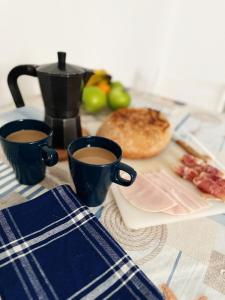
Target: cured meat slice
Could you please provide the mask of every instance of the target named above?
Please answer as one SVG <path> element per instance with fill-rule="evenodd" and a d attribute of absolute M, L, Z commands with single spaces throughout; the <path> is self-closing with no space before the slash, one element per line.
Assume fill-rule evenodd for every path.
<path fill-rule="evenodd" d="M 177 206 L 170 209 L 168 212 L 175 214 L 184 214 L 197 211 L 201 209 L 208 208 L 209 204 L 197 194 L 186 186 L 181 183 L 175 178 L 174 178 L 164 171 L 159 171 L 161 172 L 148 173 L 147 172 L 146 177 L 151 181 L 160 186 L 165 192 L 170 193 L 172 197 L 173 196 L 177 203 Z"/>
<path fill-rule="evenodd" d="M 203 166 L 202 171 L 212 175 L 216 177 L 223 178 L 224 176 L 224 174 L 218 169 L 217 168 L 207 164 Z"/>
<path fill-rule="evenodd" d="M 135 181 L 131 186 L 127 187 L 120 187 L 120 190 L 125 199 L 134 206 L 140 209 L 151 212 L 158 212 L 167 210 L 173 207 L 177 204 L 170 194 L 167 193 L 161 188 L 145 178 L 145 176 L 139 173 Z"/>
<path fill-rule="evenodd" d="M 220 170 L 215 167 L 210 165 L 206 163 L 202 160 L 191 155 L 187 154 L 185 154 L 181 159 L 181 161 L 185 166 L 190 168 L 199 174 L 202 172 L 207 172 L 205 173 L 211 174 L 218 177 L 223 177 L 224 175 Z"/>
<path fill-rule="evenodd" d="M 203 192 L 224 200 L 225 200 L 225 181 L 224 174 L 220 170 L 213 166 L 206 163 L 202 160 L 194 157 L 190 155 L 185 155 L 180 159 L 184 165 L 181 165 L 175 168 L 176 173 L 183 178 L 193 182 L 197 188 Z"/>
<path fill-rule="evenodd" d="M 192 181 L 195 177 L 199 175 L 200 173 L 199 171 L 193 168 L 181 165 L 175 168 L 175 172 L 181 177 L 187 180 Z"/>
<path fill-rule="evenodd" d="M 193 179 L 193 182 L 202 192 L 210 194 L 214 196 L 225 200 L 225 179 L 216 177 L 209 174 L 205 172 L 202 172 L 201 174 Z"/>
<path fill-rule="evenodd" d="M 189 154 L 185 154 L 181 159 L 181 162 L 185 165 L 189 167 L 193 167 L 197 165 L 201 165 L 205 163 L 204 162 L 202 159 L 198 158 L 195 157 Z"/>

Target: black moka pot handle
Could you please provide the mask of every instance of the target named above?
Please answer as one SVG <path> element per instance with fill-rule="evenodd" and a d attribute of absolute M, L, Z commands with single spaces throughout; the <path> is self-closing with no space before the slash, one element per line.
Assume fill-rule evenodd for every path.
<path fill-rule="evenodd" d="M 27 75 L 35 77 L 37 77 L 37 75 L 36 68 L 39 66 L 35 65 L 20 65 L 15 67 L 9 72 L 7 82 L 8 80 L 8 85 L 15 103 L 17 107 L 21 107 L 25 105 L 20 91 L 18 86 L 17 81 L 18 77 L 22 75 Z"/>

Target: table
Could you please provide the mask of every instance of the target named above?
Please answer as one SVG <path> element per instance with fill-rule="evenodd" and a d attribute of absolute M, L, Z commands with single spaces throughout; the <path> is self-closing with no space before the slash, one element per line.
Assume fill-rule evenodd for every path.
<path fill-rule="evenodd" d="M 146 274 L 157 285 L 167 283 L 175 293 L 179 300 L 193 300 L 202 295 L 206 295 L 208 299 L 219 300 L 225 299 L 225 214 L 189 221 L 157 226 L 136 230 L 131 230 L 124 225 L 112 195 L 110 191 L 103 206 L 91 209 L 103 224 Z M 188 131 L 190 135 L 199 140 L 209 149 L 220 163 L 225 165 L 225 115 L 217 115 L 207 111 L 199 111 L 192 107 L 186 106 L 178 101 L 170 100 L 156 96 L 138 92 L 132 91 L 133 106 L 140 107 L 147 106 L 160 109 L 166 113 L 177 132 Z M 67 162 L 60 162 L 54 168 L 48 168 L 46 179 L 35 187 L 18 186 L 13 174 L 5 164 L 0 164 L 0 209 L 25 200 L 31 200 L 48 189 L 59 184 L 68 183 L 73 186 L 68 169 Z M 30 106 L 16 110 L 10 110 L 10 108 L 0 115 L 0 125 L 13 119 L 26 117 L 43 118 L 43 112 L 41 108 L 40 99 L 34 99 L 32 104 L 35 109 Z M 93 135 L 109 111 L 106 111 L 95 116 L 82 113 L 82 123 Z M 0 159 L 4 160 L 2 154 Z"/>

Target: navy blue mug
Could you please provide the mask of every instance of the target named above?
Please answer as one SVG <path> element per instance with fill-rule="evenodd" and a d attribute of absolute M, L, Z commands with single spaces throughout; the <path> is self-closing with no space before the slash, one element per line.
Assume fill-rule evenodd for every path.
<path fill-rule="evenodd" d="M 106 196 L 108 190 L 112 182 L 116 183 L 123 186 L 127 186 L 131 185 L 134 181 L 137 175 L 135 170 L 131 167 L 121 162 L 122 154 L 121 148 L 118 144 L 111 140 L 106 138 L 95 136 L 91 136 L 87 137 L 82 137 L 71 142 L 67 149 L 68 153 L 69 165 L 73 181 L 75 185 L 77 194 L 82 202 L 86 205 L 90 207 L 94 207 L 102 204 Z M 97 165 L 84 162 L 78 160 L 73 157 L 74 152 L 75 152 L 86 147 L 99 147 L 110 151 L 116 156 L 116 160 L 110 163 Z M 123 171 L 129 174 L 130 179 L 125 179 L 120 176 L 120 171 Z"/>
<path fill-rule="evenodd" d="M 56 164 L 58 160 L 58 156 L 57 151 L 49 147 L 53 133 L 49 126 L 43 122 L 36 120 L 25 119 L 23 120 L 18 120 L 10 122 L 4 125 L 0 129 L 0 134 L 1 144 L 6 157 L 12 166 L 16 174 L 16 177 L 21 184 L 30 185 L 36 184 L 42 180 L 45 176 L 46 165 L 48 166 L 52 166 Z M 36 141 L 28 142 L 18 142 L 7 140 L 7 136 L 15 132 L 21 130 L 36 130 L 45 133 L 46 137 Z"/>

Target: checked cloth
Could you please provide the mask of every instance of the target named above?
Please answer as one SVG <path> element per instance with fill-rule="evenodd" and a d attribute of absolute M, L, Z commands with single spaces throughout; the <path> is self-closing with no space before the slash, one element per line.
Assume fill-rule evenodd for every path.
<path fill-rule="evenodd" d="M 0 295 L 3 300 L 14 299 L 22 300 L 27 299 L 121 299 L 125 300 L 136 299 L 164 299 L 157 289 L 105 229 L 87 207 L 81 204 L 72 190 L 69 186 L 63 184 L 31 201 L 0 211 Z"/>

